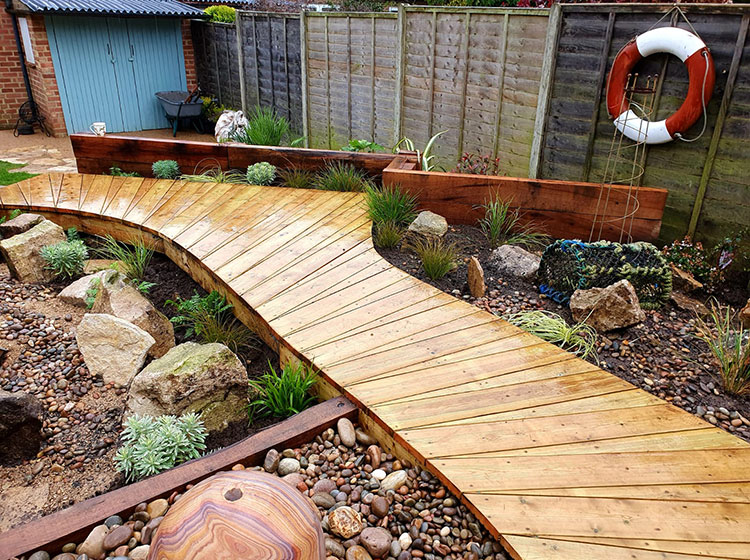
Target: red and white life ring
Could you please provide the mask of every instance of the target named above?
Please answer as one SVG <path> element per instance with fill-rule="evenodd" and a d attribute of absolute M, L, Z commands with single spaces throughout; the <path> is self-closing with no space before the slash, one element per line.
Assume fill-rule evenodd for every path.
<path fill-rule="evenodd" d="M 615 125 L 624 135 L 632 140 L 652 144 L 660 144 L 668 142 L 687 130 L 699 119 L 712 94 L 715 82 L 715 72 L 713 60 L 707 46 L 698 36 L 684 29 L 673 27 L 661 27 L 645 32 L 629 42 L 618 54 L 608 77 L 606 100 L 609 114 L 614 120 Z M 630 109 L 630 104 L 626 92 L 628 77 L 637 63 L 643 58 L 658 53 L 669 53 L 681 59 L 687 67 L 689 76 L 689 84 L 687 96 L 678 110 L 666 119 L 656 122 L 650 122 L 639 117 Z"/>

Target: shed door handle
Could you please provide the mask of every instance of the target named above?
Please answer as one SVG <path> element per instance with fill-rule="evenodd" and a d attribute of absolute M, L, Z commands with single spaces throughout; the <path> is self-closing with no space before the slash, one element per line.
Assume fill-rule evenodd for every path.
<path fill-rule="evenodd" d="M 134 61 L 135 56 L 134 49 L 134 45 L 132 44 L 130 44 L 130 56 L 129 61 L 132 62 Z"/>

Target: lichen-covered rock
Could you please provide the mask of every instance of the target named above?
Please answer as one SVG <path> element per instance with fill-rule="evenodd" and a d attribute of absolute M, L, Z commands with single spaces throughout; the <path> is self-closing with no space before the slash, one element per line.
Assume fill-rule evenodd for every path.
<path fill-rule="evenodd" d="M 537 274 L 541 259 L 540 257 L 518 246 L 512 245 L 503 245 L 492 251 L 488 262 L 495 274 L 500 277 L 510 276 L 531 279 Z"/>
<path fill-rule="evenodd" d="M 155 343 L 154 338 L 144 330 L 127 321 L 111 315 L 90 313 L 85 315 L 77 329 L 76 338 L 79 349 L 90 372 L 94 375 L 100 375 L 106 383 L 115 383 L 123 386 L 129 384 L 144 365 L 149 350 Z"/>
<path fill-rule="evenodd" d="M 645 320 L 645 313 L 641 308 L 634 288 L 628 280 L 621 280 L 605 288 L 593 288 L 585 290 L 576 290 L 570 298 L 570 309 L 575 321 L 584 321 L 600 333 L 630 326 Z"/>
<path fill-rule="evenodd" d="M 411 232 L 419 234 L 441 237 L 447 232 L 448 226 L 446 219 L 444 217 L 429 211 L 423 211 L 418 214 L 416 219 L 410 224 L 408 230 Z"/>
<path fill-rule="evenodd" d="M 45 220 L 44 217 L 40 215 L 31 213 L 23 213 L 16 217 L 3 223 L 0 223 L 0 237 L 6 239 L 25 232 Z"/>
<path fill-rule="evenodd" d="M 328 526 L 331 532 L 346 539 L 352 538 L 362 532 L 364 528 L 364 523 L 360 514 L 352 508 L 347 506 L 342 506 L 330 512 L 327 517 Z"/>
<path fill-rule="evenodd" d="M 58 294 L 58 298 L 66 303 L 80 307 L 89 307 L 89 304 L 93 305 L 95 297 L 101 284 L 103 275 L 111 273 L 118 274 L 114 271 L 107 271 L 105 270 L 82 277 L 72 283 L 65 288 Z"/>
<path fill-rule="evenodd" d="M 156 309 L 151 302 L 147 299 L 134 287 L 125 281 L 125 277 L 117 271 L 110 270 L 100 273 L 100 283 L 91 312 L 112 315 L 125 320 L 137 326 L 150 334 L 156 342 L 149 351 L 149 355 L 156 358 L 164 356 L 175 344 L 174 329 L 172 324 L 167 317 Z"/>
<path fill-rule="evenodd" d="M 53 281 L 55 277 L 54 272 L 45 268 L 48 264 L 41 256 L 41 251 L 43 247 L 65 241 L 67 239 L 64 230 L 56 224 L 48 220 L 44 220 L 25 232 L 0 241 L 0 250 L 8 266 L 12 276 L 23 282 L 32 283 L 41 283 Z"/>
<path fill-rule="evenodd" d="M 190 342 L 174 347 L 162 357 L 153 361 L 136 376 L 132 383 L 127 403 L 128 413 L 156 415 L 171 414 L 177 415 L 192 412 L 200 413 L 208 432 L 219 431 L 227 427 L 231 422 L 246 419 L 248 384 L 247 372 L 235 354 L 222 344 L 200 344 Z"/>
<path fill-rule="evenodd" d="M 38 452 L 42 437 L 41 433 L 43 410 L 41 403 L 33 396 L 27 393 L 20 392 L 12 393 L 0 389 L 0 443 L 0 463 L 8 464 L 33 457 Z"/>

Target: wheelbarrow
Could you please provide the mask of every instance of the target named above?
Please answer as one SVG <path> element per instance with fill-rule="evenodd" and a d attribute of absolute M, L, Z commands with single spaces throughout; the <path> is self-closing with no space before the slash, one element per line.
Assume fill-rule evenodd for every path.
<path fill-rule="evenodd" d="M 187 120 L 193 125 L 197 132 L 202 134 L 204 132 L 203 121 L 200 119 L 203 102 L 196 92 L 180 91 L 166 91 L 156 93 L 155 95 L 165 112 L 165 116 L 172 127 L 173 133 L 173 137 L 176 137 L 177 130 L 180 119 Z"/>

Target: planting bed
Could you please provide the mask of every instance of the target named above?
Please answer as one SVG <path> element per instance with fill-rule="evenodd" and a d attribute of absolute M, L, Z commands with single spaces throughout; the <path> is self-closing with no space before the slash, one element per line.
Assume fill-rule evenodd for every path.
<path fill-rule="evenodd" d="M 0 532 L 19 524 L 124 485 L 124 477 L 114 469 L 113 457 L 116 451 L 127 393 L 125 388 L 105 383 L 90 374 L 76 346 L 75 329 L 86 310 L 64 303 L 55 297 L 65 284 L 39 285 L 21 283 L 9 277 L 6 265 L 0 269 L 0 345 L 8 349 L 0 373 L 0 389 L 27 392 L 37 397 L 45 408 L 43 429 L 46 440 L 36 459 L 14 466 L 0 467 L 0 500 L 3 504 L 3 513 L 0 517 Z M 203 290 L 165 256 L 155 254 L 147 271 L 146 280 L 155 283 L 148 296 L 156 307 L 168 316 L 174 315 L 174 308 L 164 303 L 176 297 L 188 298 L 195 293 L 204 294 Z M 274 423 L 275 419 L 260 419 L 250 426 L 244 421 L 235 423 L 219 434 L 212 434 L 206 442 L 209 450 L 226 446 Z M 247 366 L 250 379 L 267 371 L 268 363 L 278 364 L 278 356 L 258 340 L 259 350 L 240 355 Z M 177 343 L 185 342 L 184 330 L 177 328 L 176 333 Z"/>
<path fill-rule="evenodd" d="M 646 321 L 638 325 L 601 335 L 597 349 L 601 367 L 645 390 L 709 421 L 750 442 L 750 398 L 730 395 L 723 388 L 707 344 L 696 338 L 695 313 L 671 303 L 659 310 L 646 311 Z M 502 277 L 494 272 L 490 260 L 491 249 L 481 231 L 476 226 L 449 226 L 446 239 L 456 245 L 460 256 L 457 268 L 439 280 L 432 280 L 424 274 L 418 257 L 411 251 L 402 248 L 388 249 L 379 248 L 378 252 L 393 265 L 446 292 L 470 301 L 478 307 L 500 315 L 535 309 L 545 309 L 562 315 L 569 323 L 573 323 L 568 307 L 560 305 L 540 293 L 536 284 L 522 279 Z M 703 303 L 713 297 L 738 311 L 748 300 L 747 279 L 736 275 L 720 285 L 711 293 L 701 291 L 691 295 Z M 467 282 L 467 262 L 470 256 L 476 256 L 484 268 L 487 292 L 484 298 L 471 298 Z M 597 358 L 591 357 L 589 361 L 594 364 Z"/>

